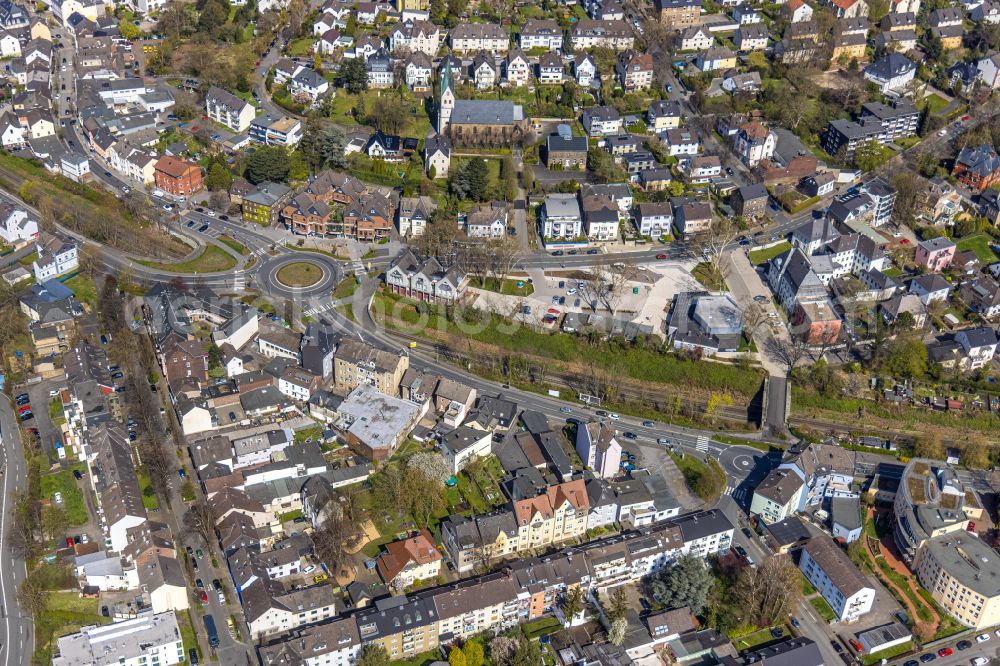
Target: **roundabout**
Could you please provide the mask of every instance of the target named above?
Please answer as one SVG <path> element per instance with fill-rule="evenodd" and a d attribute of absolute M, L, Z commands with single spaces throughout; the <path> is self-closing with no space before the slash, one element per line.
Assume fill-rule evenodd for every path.
<path fill-rule="evenodd" d="M 322 270 L 319 266 L 307 261 L 298 261 L 285 264 L 278 269 L 275 278 L 281 286 L 297 288 L 307 288 L 316 284 L 323 276 Z"/>
<path fill-rule="evenodd" d="M 328 296 L 343 274 L 342 266 L 334 259 L 319 254 L 299 251 L 294 253 L 279 255 L 266 260 L 253 271 L 260 289 L 273 296 L 292 299 L 306 299 L 318 296 Z"/>

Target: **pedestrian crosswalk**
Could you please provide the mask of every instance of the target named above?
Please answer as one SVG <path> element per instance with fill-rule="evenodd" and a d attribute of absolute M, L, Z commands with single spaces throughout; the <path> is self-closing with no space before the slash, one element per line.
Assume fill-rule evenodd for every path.
<path fill-rule="evenodd" d="M 333 309 L 336 307 L 337 303 L 333 301 L 331 302 L 305 310 L 304 314 L 308 316 L 314 316 Z"/>
<path fill-rule="evenodd" d="M 723 494 L 727 496 L 732 496 L 735 500 L 740 501 L 744 495 L 745 489 L 736 486 L 729 485 L 728 484 L 723 492 Z"/>
<path fill-rule="evenodd" d="M 699 451 L 704 452 L 708 452 L 709 446 L 710 438 L 706 436 L 699 436 L 697 439 L 695 448 Z"/>
<path fill-rule="evenodd" d="M 246 281 L 245 274 L 240 270 L 234 272 L 234 291 L 239 292 L 246 288 Z"/>
<path fill-rule="evenodd" d="M 365 266 L 363 261 L 359 259 L 353 259 L 349 265 L 352 272 L 357 276 L 363 275 L 365 272 Z"/>

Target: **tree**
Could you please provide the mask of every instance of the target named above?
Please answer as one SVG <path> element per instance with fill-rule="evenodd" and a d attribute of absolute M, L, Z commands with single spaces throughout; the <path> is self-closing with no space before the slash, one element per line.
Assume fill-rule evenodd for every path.
<path fill-rule="evenodd" d="M 460 647 L 454 646 L 449 653 L 448 658 L 449 666 L 467 666 L 467 661 L 464 653 Z"/>
<path fill-rule="evenodd" d="M 213 191 L 228 190 L 232 183 L 232 176 L 228 169 L 220 163 L 216 162 L 209 167 L 205 180 L 205 185 L 209 191 Z"/>
<path fill-rule="evenodd" d="M 853 162 L 855 167 L 865 172 L 869 172 L 875 170 L 888 160 L 892 153 L 876 140 L 869 140 L 858 145 L 855 151 Z"/>
<path fill-rule="evenodd" d="M 625 617 L 628 607 L 627 599 L 623 587 L 619 586 L 609 595 L 607 606 L 605 609 L 605 614 L 612 623 L 617 619 Z"/>
<path fill-rule="evenodd" d="M 376 644 L 367 644 L 364 648 L 361 656 L 357 663 L 357 666 L 388 666 L 390 662 L 388 655 L 384 647 Z"/>
<path fill-rule="evenodd" d="M 314 173 L 326 168 L 343 168 L 346 163 L 344 152 L 346 137 L 343 129 L 337 126 L 323 123 L 320 119 L 312 117 L 307 120 L 302 139 L 299 145 L 299 150 L 309 167 Z"/>
<path fill-rule="evenodd" d="M 625 616 L 617 618 L 611 622 L 608 632 L 608 640 L 612 645 L 621 646 L 624 641 L 628 627 L 628 620 Z"/>
<path fill-rule="evenodd" d="M 17 590 L 17 598 L 20 608 L 28 613 L 37 620 L 47 609 L 48 603 L 48 596 L 44 586 L 39 576 L 29 575 L 21 584 Z"/>
<path fill-rule="evenodd" d="M 798 569 L 787 555 L 771 555 L 763 560 L 757 567 L 744 567 L 738 576 L 737 583 L 733 588 L 745 622 L 754 626 L 772 626 L 780 618 L 791 614 L 798 606 L 801 600 L 800 574 Z"/>
<path fill-rule="evenodd" d="M 395 96 L 384 95 L 378 97 L 373 103 L 371 111 L 368 115 L 369 124 L 382 131 L 391 134 L 397 134 L 401 129 L 406 119 L 406 109 Z"/>
<path fill-rule="evenodd" d="M 461 163 L 458 169 L 452 170 L 449 180 L 449 191 L 460 199 L 467 199 L 477 201 L 483 201 L 487 200 L 489 183 L 488 172 L 488 166 L 483 158 L 476 157 Z"/>
<path fill-rule="evenodd" d="M 657 598 L 670 609 L 674 609 L 686 606 L 695 614 L 700 614 L 706 604 L 714 584 L 714 580 L 711 573 L 704 565 L 701 559 L 688 555 L 680 558 L 672 567 L 659 571 L 653 579 L 652 588 Z"/>
<path fill-rule="evenodd" d="M 212 0 L 206 4 L 199 17 L 198 23 L 198 27 L 200 31 L 211 33 L 224 24 L 225 24 L 228 18 L 228 10 L 215 0 Z"/>
<path fill-rule="evenodd" d="M 927 348 L 920 339 L 901 337 L 893 341 L 889 348 L 888 353 L 882 365 L 883 370 L 898 378 L 911 378 L 923 376 L 927 371 Z"/>
<path fill-rule="evenodd" d="M 60 507 L 53 505 L 48 505 L 42 508 L 41 515 L 41 529 L 46 538 L 50 539 L 54 539 L 63 533 L 69 525 L 67 516 L 64 510 Z"/>
<path fill-rule="evenodd" d="M 341 84 L 350 93 L 359 93 L 367 89 L 368 85 L 368 74 L 366 64 L 363 58 L 346 59 L 346 61 L 340 70 Z"/>
<path fill-rule="evenodd" d="M 290 168 L 287 151 L 283 147 L 277 146 L 261 146 L 247 159 L 245 177 L 252 183 L 257 184 L 264 181 L 283 181 L 287 178 Z"/>
<path fill-rule="evenodd" d="M 606 181 L 617 180 L 620 170 L 615 163 L 613 157 L 606 151 L 600 148 L 595 147 L 588 150 L 587 159 L 587 170 L 591 172 L 599 179 Z"/>
<path fill-rule="evenodd" d="M 128 40 L 135 40 L 142 34 L 140 28 L 134 24 L 131 20 L 121 20 L 118 25 L 122 37 Z"/>
<path fill-rule="evenodd" d="M 583 609 L 583 595 L 582 590 L 578 587 L 573 587 L 566 592 L 562 601 L 562 610 L 567 622 L 571 622 Z"/>
<path fill-rule="evenodd" d="M 936 459 L 940 460 L 944 458 L 944 447 L 941 440 L 940 434 L 935 431 L 928 431 L 917 438 L 914 444 L 914 457 Z"/>
<path fill-rule="evenodd" d="M 483 666 L 485 662 L 485 656 L 483 647 L 478 641 L 468 641 L 463 647 L 463 651 L 467 666 Z"/>
<path fill-rule="evenodd" d="M 445 460 L 441 454 L 434 452 L 421 452 L 413 455 L 407 462 L 407 468 L 412 471 L 420 473 L 428 479 L 442 484 L 452 476 L 452 469 Z"/>

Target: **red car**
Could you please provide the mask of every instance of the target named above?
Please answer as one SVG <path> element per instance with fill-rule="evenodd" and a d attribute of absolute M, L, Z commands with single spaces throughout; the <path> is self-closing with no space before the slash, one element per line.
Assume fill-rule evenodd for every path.
<path fill-rule="evenodd" d="M 863 646 L 857 640 L 851 639 L 849 643 L 856 651 L 861 652 L 863 651 Z"/>
<path fill-rule="evenodd" d="M 207 603 L 208 599 L 208 598 L 207 594 L 205 590 L 200 590 L 198 593 L 198 597 L 201 602 L 203 603 Z"/>
<path fill-rule="evenodd" d="M 946 648 L 941 648 L 937 653 L 939 657 L 946 657 L 951 656 L 953 652 L 951 648 L 944 647 Z"/>
<path fill-rule="evenodd" d="M 967 531 L 971 533 L 975 533 L 976 531 L 976 523 L 970 521 L 967 526 Z"/>
<path fill-rule="evenodd" d="M 963 115 L 961 119 L 963 122 L 967 121 L 971 119 L 971 115 L 965 114 L 967 115 Z"/>
<path fill-rule="evenodd" d="M 66 543 L 68 548 L 73 548 L 74 544 L 73 538 L 71 537 L 66 537 Z"/>
<path fill-rule="evenodd" d="M 900 244 L 903 245 L 907 245 L 911 242 L 908 239 L 904 238 L 900 240 Z"/>
<path fill-rule="evenodd" d="M 664 254 L 660 254 L 656 255 L 656 257 L 657 260 L 663 260 L 667 259 L 667 256 Z"/>
<path fill-rule="evenodd" d="M 32 410 L 31 409 L 30 404 L 26 404 L 24 405 L 19 407 L 18 409 L 18 413 L 24 413 Z"/>

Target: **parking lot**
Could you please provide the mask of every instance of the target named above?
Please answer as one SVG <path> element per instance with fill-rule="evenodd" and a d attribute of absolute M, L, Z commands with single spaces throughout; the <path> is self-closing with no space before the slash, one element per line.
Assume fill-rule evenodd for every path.
<path fill-rule="evenodd" d="M 41 445 L 41 449 L 49 458 L 52 463 L 58 460 L 55 448 L 56 442 L 62 442 L 61 429 L 54 423 L 50 413 L 50 404 L 54 398 L 49 394 L 54 391 L 58 391 L 65 385 L 65 381 L 52 379 L 41 382 L 16 391 L 15 394 L 27 393 L 30 399 L 29 405 L 34 417 L 22 424 L 24 428 L 36 428 Z M 61 419 L 61 408 L 57 417 Z"/>

